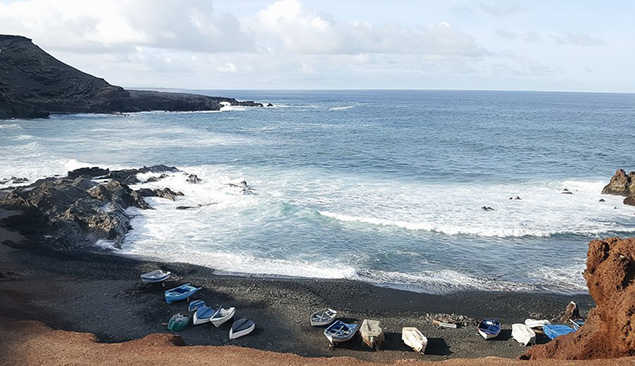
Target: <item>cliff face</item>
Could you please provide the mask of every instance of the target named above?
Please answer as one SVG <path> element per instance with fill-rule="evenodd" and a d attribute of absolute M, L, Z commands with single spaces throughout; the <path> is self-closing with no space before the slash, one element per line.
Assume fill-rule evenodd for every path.
<path fill-rule="evenodd" d="M 45 117 L 50 113 L 98 113 L 129 112 L 153 110 L 182 111 L 217 110 L 221 108 L 221 103 L 226 102 L 232 105 L 263 106 L 259 103 L 235 101 L 235 99 L 176 93 L 167 93 L 136 91 L 128 91 L 118 86 L 111 85 L 103 79 L 82 72 L 56 59 L 32 43 L 30 39 L 20 36 L 0 35 L 0 118 L 34 118 Z"/>
<path fill-rule="evenodd" d="M 591 311 L 585 325 L 576 332 L 561 336 L 546 344 L 533 347 L 520 358 L 527 359 L 556 358 L 561 359 L 585 359 L 614 358 L 635 355 L 635 238 L 625 239 L 612 238 L 603 240 L 595 240 L 590 243 L 587 258 L 587 268 L 584 274 L 590 294 L 596 303 L 596 307 Z"/>

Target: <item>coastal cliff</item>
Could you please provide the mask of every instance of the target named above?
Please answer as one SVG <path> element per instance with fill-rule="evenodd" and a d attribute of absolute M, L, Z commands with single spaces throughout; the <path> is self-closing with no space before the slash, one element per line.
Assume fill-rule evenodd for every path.
<path fill-rule="evenodd" d="M 165 93 L 149 91 L 126 90 L 121 87 L 112 85 L 103 79 L 95 77 L 74 68 L 58 60 L 34 44 L 26 37 L 10 35 L 0 35 L 0 119 L 17 118 L 41 118 L 53 113 L 106 113 L 147 111 L 151 110 L 184 111 L 219 110 L 224 104 L 262 107 L 262 104 L 250 101 L 242 102 L 232 98 L 216 97 L 182 93 Z"/>
<path fill-rule="evenodd" d="M 627 175 L 624 169 L 618 169 L 607 185 L 602 189 L 602 194 L 608 194 L 625 196 L 623 203 L 627 205 L 631 205 L 635 206 L 635 171 L 633 171 L 628 174 Z"/>
<path fill-rule="evenodd" d="M 587 255 L 587 267 L 584 274 L 590 294 L 596 303 L 596 307 L 590 311 L 586 324 L 576 332 L 561 336 L 546 344 L 536 346 L 530 349 L 525 355 L 521 356 L 522 359 L 541 359 L 546 358 L 569 359 L 587 359 L 614 358 L 628 356 L 635 356 L 635 333 L 633 328 L 635 324 L 635 238 L 623 239 L 613 238 L 602 240 L 595 240 L 589 243 L 589 249 Z"/>

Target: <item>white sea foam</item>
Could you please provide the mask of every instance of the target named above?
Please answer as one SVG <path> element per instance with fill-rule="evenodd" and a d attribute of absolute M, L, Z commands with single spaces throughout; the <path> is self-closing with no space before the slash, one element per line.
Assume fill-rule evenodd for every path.
<path fill-rule="evenodd" d="M 333 107 L 329 108 L 329 111 L 339 111 L 351 109 L 356 107 L 353 105 L 350 106 L 345 106 Z"/>

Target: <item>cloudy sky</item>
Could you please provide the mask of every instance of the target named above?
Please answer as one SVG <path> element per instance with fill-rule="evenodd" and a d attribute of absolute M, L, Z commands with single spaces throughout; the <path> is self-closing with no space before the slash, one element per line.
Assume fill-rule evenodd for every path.
<path fill-rule="evenodd" d="M 207 89 L 431 89 L 521 90 L 635 92 L 635 2 L 618 0 L 591 1 L 579 0 L 390 0 L 30 0 L 0 0 L 0 33 L 23 35 L 62 61 L 124 87 Z"/>

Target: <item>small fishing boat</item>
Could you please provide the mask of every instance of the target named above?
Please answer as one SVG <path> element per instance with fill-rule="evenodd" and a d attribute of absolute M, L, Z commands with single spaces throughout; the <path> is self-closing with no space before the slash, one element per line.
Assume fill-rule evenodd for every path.
<path fill-rule="evenodd" d="M 485 339 L 490 339 L 494 338 L 498 336 L 501 330 L 501 326 L 498 320 L 491 318 L 484 318 L 478 325 L 478 331 L 481 336 Z"/>
<path fill-rule="evenodd" d="M 142 274 L 139 276 L 144 284 L 157 283 L 162 282 L 166 280 L 170 277 L 171 272 L 164 272 L 161 270 L 157 270 Z"/>
<path fill-rule="evenodd" d="M 428 340 L 421 332 L 418 328 L 414 327 L 402 327 L 402 339 L 406 345 L 407 345 L 417 352 L 424 353 L 427 346 Z"/>
<path fill-rule="evenodd" d="M 380 321 L 374 320 L 364 319 L 360 328 L 360 330 L 363 342 L 367 345 L 372 349 L 379 350 L 384 340 L 384 332 L 380 325 Z"/>
<path fill-rule="evenodd" d="M 575 332 L 575 329 L 572 328 L 566 325 L 554 324 L 544 325 L 543 330 L 546 336 L 553 340 L 557 337 L 570 333 Z"/>
<path fill-rule="evenodd" d="M 167 326 L 168 330 L 173 331 L 180 331 L 184 329 L 189 323 L 191 318 L 189 315 L 186 315 L 179 313 L 175 314 L 174 314 L 168 322 Z"/>
<path fill-rule="evenodd" d="M 550 324 L 551 323 L 547 320 L 527 319 L 525 321 L 525 325 L 526 325 L 531 328 L 540 328 L 546 325 Z"/>
<path fill-rule="evenodd" d="M 219 327 L 233 317 L 235 313 L 235 307 L 231 307 L 227 309 L 223 309 L 221 305 L 214 313 L 210 319 L 211 323 L 216 327 Z"/>
<path fill-rule="evenodd" d="M 192 324 L 197 325 L 205 323 L 210 322 L 211 317 L 213 316 L 216 311 L 213 309 L 206 306 L 201 306 L 203 307 L 198 308 L 194 314 L 194 319 Z"/>
<path fill-rule="evenodd" d="M 516 324 L 512 324 L 512 337 L 521 344 L 525 346 L 535 343 L 536 334 L 528 325 L 519 323 L 514 323 Z"/>
<path fill-rule="evenodd" d="M 345 323 L 340 320 L 336 320 L 324 330 L 324 334 L 331 344 L 332 345 L 350 340 L 355 334 L 358 328 L 358 325 L 354 323 L 349 324 Z"/>
<path fill-rule="evenodd" d="M 332 323 L 337 315 L 337 311 L 330 309 L 319 311 L 312 314 L 310 318 L 310 322 L 312 326 L 317 327 L 322 326 L 326 326 Z"/>
<path fill-rule="evenodd" d="M 176 301 L 184 300 L 188 298 L 202 288 L 192 286 L 188 283 L 165 291 L 165 298 L 167 303 L 172 303 Z"/>
<path fill-rule="evenodd" d="M 237 320 L 233 323 L 231 328 L 229 332 L 229 336 L 230 340 L 232 340 L 246 335 L 252 332 L 255 328 L 255 323 L 253 320 L 246 318 L 242 318 Z"/>
<path fill-rule="evenodd" d="M 190 302 L 188 306 L 188 311 L 190 312 L 194 312 L 200 308 L 204 306 L 206 306 L 205 301 L 201 300 L 194 300 Z"/>

